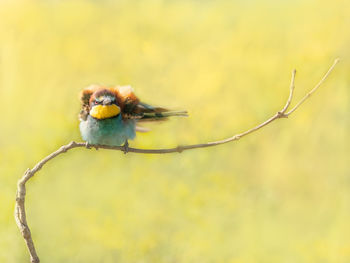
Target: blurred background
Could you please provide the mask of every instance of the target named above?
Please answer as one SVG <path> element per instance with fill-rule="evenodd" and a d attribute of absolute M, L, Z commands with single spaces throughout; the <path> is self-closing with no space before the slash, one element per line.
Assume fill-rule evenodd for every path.
<path fill-rule="evenodd" d="M 350 2 L 345 0 L 247 1 L 150 0 L 146 1 L 0 1 L 0 6 L 0 241 L 0 262 L 28 262 L 27 250 L 13 218 L 16 183 L 26 169 L 71 140 L 81 141 L 78 125 L 79 91 L 90 83 L 132 85 L 137 95 L 145 102 L 175 109 L 188 109 L 190 116 L 151 126 L 152 132 L 140 134 L 130 143 L 132 147 L 155 148 L 206 142 L 227 137 L 252 127 L 266 119 L 282 108 L 288 95 L 291 70 L 298 69 L 294 103 L 316 84 L 337 56 L 342 59 L 320 90 L 288 119 L 279 120 L 240 141 L 212 148 L 165 155 L 124 154 L 118 151 L 74 149 L 48 163 L 27 185 L 27 216 L 41 262 L 184 262 L 188 263 L 225 262 L 235 263 L 266 262 L 350 262 L 350 47 Z"/>

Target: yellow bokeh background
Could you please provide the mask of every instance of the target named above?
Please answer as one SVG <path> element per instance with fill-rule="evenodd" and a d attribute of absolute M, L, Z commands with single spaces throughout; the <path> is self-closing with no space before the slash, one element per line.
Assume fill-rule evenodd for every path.
<path fill-rule="evenodd" d="M 149 126 L 153 131 L 139 135 L 130 143 L 132 147 L 157 148 L 211 141 L 227 137 L 250 128 L 271 116 L 283 106 L 288 94 L 291 70 L 297 68 L 295 102 L 317 83 L 336 57 L 341 57 L 341 62 L 320 90 L 288 119 L 279 120 L 240 141 L 212 148 L 165 155 L 122 154 L 118 151 L 75 149 L 49 162 L 28 184 L 26 205 L 28 220 L 41 262 L 170 262 L 202 263 L 217 262 L 242 263 L 269 262 L 350 262 L 350 15 L 350 2 L 345 0 L 247 1 L 150 0 L 144 1 L 12 1 L 0 0 L 0 262 L 28 262 L 28 254 L 13 217 L 16 183 L 26 169 L 70 140 L 80 141 L 77 115 L 79 111 L 78 92 L 90 83 L 132 85 L 136 93 L 144 102 L 174 109 L 188 109 L 190 118 L 175 118 L 168 122 Z"/>

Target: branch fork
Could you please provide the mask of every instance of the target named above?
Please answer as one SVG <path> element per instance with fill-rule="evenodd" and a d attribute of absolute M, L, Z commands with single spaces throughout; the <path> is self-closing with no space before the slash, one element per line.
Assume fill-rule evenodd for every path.
<path fill-rule="evenodd" d="M 60 148 L 43 159 L 32 168 L 26 170 L 22 178 L 18 181 L 17 188 L 15 210 L 15 220 L 25 241 L 30 257 L 31 263 L 39 263 L 40 261 L 36 251 L 29 227 L 27 223 L 25 208 L 26 182 L 31 178 L 49 161 L 57 156 L 70 150 L 71 149 L 79 147 L 89 149 L 94 148 L 97 150 L 100 148 L 104 149 L 117 150 L 121 151 L 125 153 L 130 152 L 136 153 L 153 154 L 180 153 L 186 150 L 209 147 L 227 143 L 232 141 L 236 141 L 243 137 L 260 129 L 277 119 L 283 118 L 287 118 L 297 109 L 322 85 L 339 61 L 337 58 L 326 73 L 313 89 L 308 92 L 292 109 L 288 110 L 292 101 L 295 85 L 294 85 L 296 73 L 296 69 L 292 71 L 289 96 L 284 107 L 274 115 L 262 123 L 248 130 L 225 139 L 217 141 L 200 144 L 178 146 L 174 148 L 164 149 L 145 149 L 131 148 L 126 144 L 122 146 L 92 145 L 85 143 L 73 141 L 66 145 L 60 147 Z"/>

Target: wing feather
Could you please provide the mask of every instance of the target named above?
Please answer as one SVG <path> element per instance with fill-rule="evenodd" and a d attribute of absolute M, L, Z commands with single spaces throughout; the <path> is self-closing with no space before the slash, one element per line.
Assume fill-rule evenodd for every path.
<path fill-rule="evenodd" d="M 93 93 L 100 89 L 100 87 L 101 86 L 93 84 L 95 85 L 91 85 L 83 89 L 80 93 L 81 110 L 79 114 L 79 119 L 82 120 L 86 120 L 90 110 L 90 99 Z"/>

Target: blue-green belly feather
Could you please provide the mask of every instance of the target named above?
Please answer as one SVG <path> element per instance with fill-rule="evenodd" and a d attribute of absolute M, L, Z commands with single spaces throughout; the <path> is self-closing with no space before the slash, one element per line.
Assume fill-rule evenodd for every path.
<path fill-rule="evenodd" d="M 123 120 L 119 114 L 117 117 L 101 120 L 97 120 L 89 115 L 86 121 L 81 121 L 80 125 L 80 129 L 83 140 L 87 141 L 90 144 L 117 146 L 124 144 L 126 140 L 133 139 L 135 136 L 135 120 Z"/>

